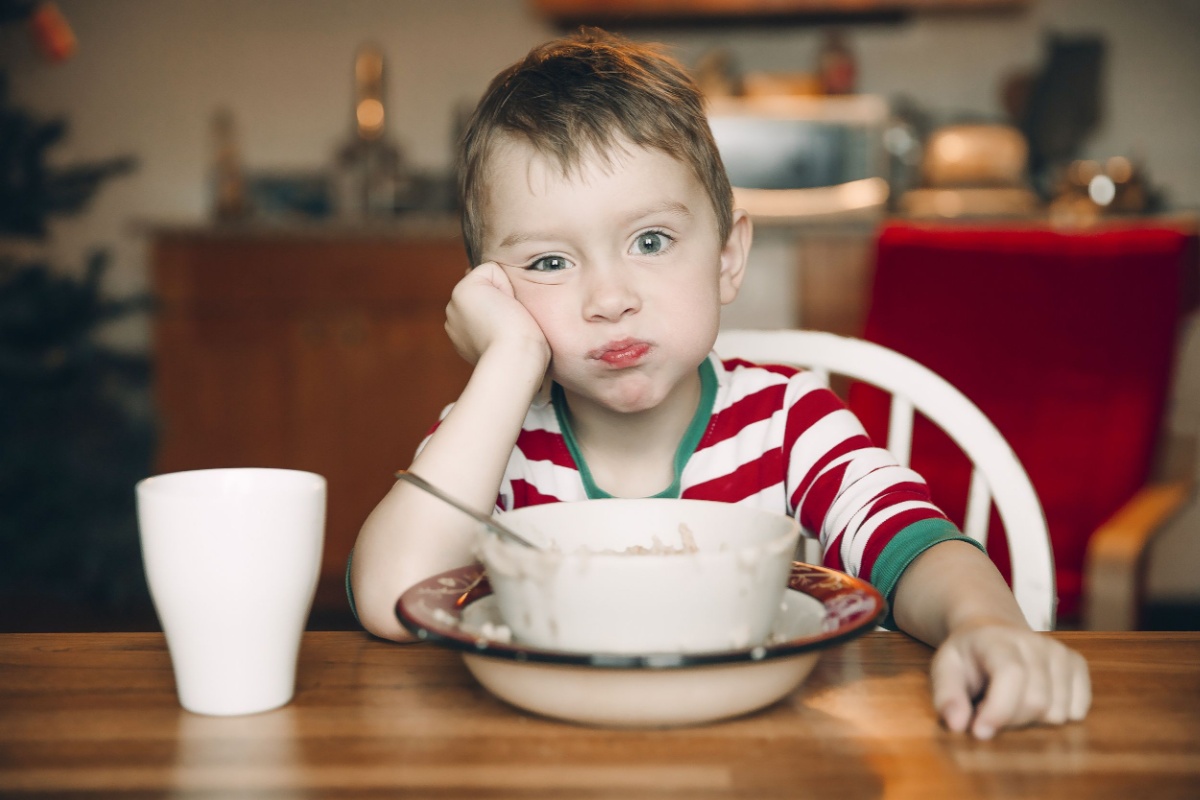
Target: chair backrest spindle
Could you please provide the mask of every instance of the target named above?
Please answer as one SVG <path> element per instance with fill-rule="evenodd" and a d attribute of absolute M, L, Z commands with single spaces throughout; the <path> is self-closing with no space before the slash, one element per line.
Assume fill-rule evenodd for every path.
<path fill-rule="evenodd" d="M 986 546 L 988 535 L 988 528 L 992 503 L 992 495 L 985 476 L 981 470 L 973 468 L 968 493 L 964 525 L 964 533 Z"/>
<path fill-rule="evenodd" d="M 911 462 L 914 406 L 907 398 L 900 395 L 893 395 L 890 404 L 888 436 L 887 448 L 896 458 L 902 466 L 910 466 Z"/>

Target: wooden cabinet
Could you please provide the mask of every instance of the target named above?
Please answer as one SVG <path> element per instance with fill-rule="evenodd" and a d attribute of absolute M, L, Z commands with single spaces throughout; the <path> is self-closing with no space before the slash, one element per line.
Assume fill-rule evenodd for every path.
<path fill-rule="evenodd" d="M 263 466 L 312 470 L 328 479 L 328 517 L 323 565 L 315 612 L 329 615 L 348 612 L 343 586 L 345 562 L 363 520 L 392 484 L 394 471 L 409 464 L 415 448 L 444 405 L 454 400 L 468 377 L 470 367 L 455 353 L 443 329 L 445 305 L 467 262 L 455 225 L 439 224 L 391 229 L 300 232 L 207 229 L 158 231 L 153 238 L 153 282 L 158 304 L 155 329 L 156 398 L 161 420 L 158 472 L 232 466 Z"/>
<path fill-rule="evenodd" d="M 869 306 L 874 263 L 876 230 L 872 228 L 847 228 L 805 233 L 797 239 L 797 262 L 798 327 L 830 332 L 846 336 L 863 337 Z"/>

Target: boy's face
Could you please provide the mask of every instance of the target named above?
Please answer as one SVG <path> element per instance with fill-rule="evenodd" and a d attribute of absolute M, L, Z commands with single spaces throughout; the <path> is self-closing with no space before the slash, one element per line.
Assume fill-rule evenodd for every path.
<path fill-rule="evenodd" d="M 594 154 L 568 175 L 524 141 L 514 138 L 501 143 L 490 157 L 489 188 L 484 214 L 483 257 L 503 264 L 518 299 L 539 324 L 552 350 L 551 375 L 574 398 L 622 413 L 653 409 L 680 391 L 694 391 L 697 366 L 708 354 L 716 338 L 721 306 L 736 298 L 749 241 L 749 224 L 740 213 L 729 242 L 720 242 L 714 209 L 702 184 L 683 163 L 660 151 L 626 143 L 615 148 L 608 162 Z"/>

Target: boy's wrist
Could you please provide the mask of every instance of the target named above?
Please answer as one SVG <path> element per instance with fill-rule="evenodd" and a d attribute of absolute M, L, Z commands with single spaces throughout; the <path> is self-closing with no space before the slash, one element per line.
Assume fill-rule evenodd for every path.
<path fill-rule="evenodd" d="M 471 383 L 481 381 L 487 383 L 494 381 L 508 392 L 519 391 L 526 401 L 532 400 L 544 381 L 549 364 L 549 350 L 543 339 L 541 344 L 525 339 L 495 341 L 481 354 L 472 374 Z"/>
<path fill-rule="evenodd" d="M 985 611 L 981 610 L 977 613 L 966 613 L 954 615 L 948 623 L 947 630 L 948 636 L 989 627 L 1004 627 L 1027 631 L 1031 630 L 1024 618 L 1014 618 L 1008 615 L 997 614 L 992 610 Z"/>
<path fill-rule="evenodd" d="M 977 545 L 957 539 L 951 539 L 936 544 L 922 552 L 905 570 L 895 591 L 894 618 L 900 629 L 930 644 L 937 645 L 951 635 L 986 626 L 999 625 L 1026 630 L 1028 626 L 1010 589 L 992 562 Z"/>
<path fill-rule="evenodd" d="M 547 370 L 550 359 L 549 347 L 544 338 L 539 340 L 528 337 L 518 336 L 494 340 L 481 354 L 477 367 L 482 366 L 485 361 L 503 364 L 506 368 L 515 372 L 516 376 L 536 376 L 539 385 Z"/>

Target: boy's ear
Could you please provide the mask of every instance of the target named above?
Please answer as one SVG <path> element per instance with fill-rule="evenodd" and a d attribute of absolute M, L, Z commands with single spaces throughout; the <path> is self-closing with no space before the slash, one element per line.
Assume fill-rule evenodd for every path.
<path fill-rule="evenodd" d="M 736 298 L 743 280 L 753 236 L 753 228 L 751 220 L 747 212 L 741 209 L 733 209 L 733 222 L 729 236 L 721 251 L 719 281 L 720 301 L 722 305 L 729 304 Z"/>

